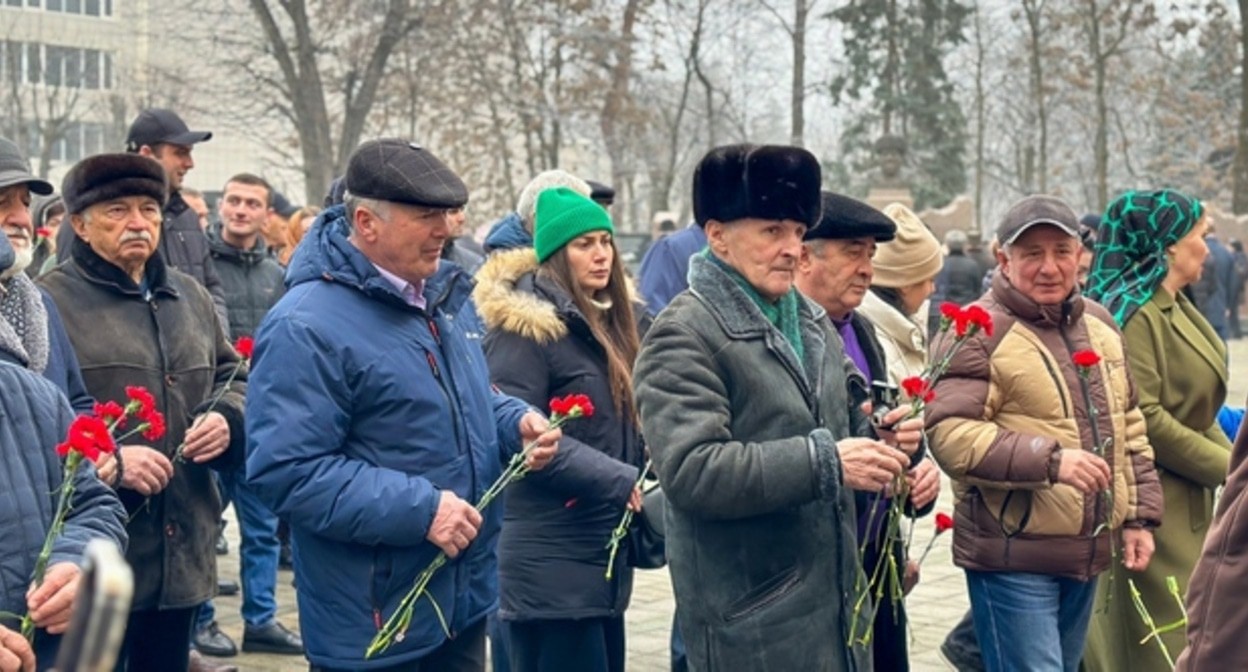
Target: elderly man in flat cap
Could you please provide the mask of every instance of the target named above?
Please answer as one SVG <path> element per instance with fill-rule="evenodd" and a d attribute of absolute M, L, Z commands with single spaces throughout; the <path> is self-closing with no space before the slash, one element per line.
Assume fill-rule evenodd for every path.
<path fill-rule="evenodd" d="M 168 190 L 165 172 L 155 160 L 134 154 L 103 154 L 78 162 L 65 177 L 62 192 L 76 237 L 71 242 L 70 259 L 40 279 L 58 307 L 79 360 L 88 392 L 99 401 L 127 402 L 127 386 L 146 387 L 168 423 L 162 438 L 131 437 L 114 458 L 100 464 L 100 479 L 116 489 L 130 516 L 127 527 L 131 540 L 126 556 L 135 574 L 134 599 L 121 659 L 129 670 L 187 670 L 191 622 L 197 605 L 213 595 L 215 587 L 215 554 L 213 550 L 220 500 L 209 469 L 227 469 L 237 464 L 242 454 L 242 396 L 246 374 L 240 372 L 226 389 L 239 358 L 226 339 L 208 291 L 190 277 L 167 266 L 158 249 L 161 232 L 161 208 Z"/>
<path fill-rule="evenodd" d="M 873 438 L 863 403 L 868 401 L 866 382 L 848 358 L 823 309 L 799 294 L 793 284 L 805 232 L 820 218 L 820 165 L 811 153 L 796 147 L 737 145 L 711 149 L 694 174 L 694 214 L 707 235 L 708 249 L 690 259 L 689 289 L 677 296 L 654 322 L 645 339 L 634 376 L 639 411 L 661 483 L 668 497 L 666 547 L 690 670 L 870 670 L 870 653 L 850 643 L 851 627 L 860 633 L 869 627 L 870 607 L 854 612 L 853 602 L 863 580 L 857 552 L 853 490 L 879 491 L 907 467 L 920 445 L 921 421 L 900 422 L 886 443 Z M 883 423 L 897 423 L 906 411 L 894 409 Z"/>
<path fill-rule="evenodd" d="M 501 523 L 500 506 L 479 513 L 473 506 L 525 440 L 538 442 L 529 460 L 538 469 L 552 459 L 560 433 L 525 403 L 492 390 L 481 344 L 482 326 L 469 297 L 473 286 L 463 268 L 440 258 L 453 212 L 468 201 L 465 184 L 428 150 L 395 138 L 362 143 L 348 160 L 345 202 L 320 214 L 290 262 L 287 293 L 269 313 L 258 331 L 248 404 L 248 483 L 291 525 L 299 593 L 300 625 L 313 670 L 364 670 L 364 654 L 380 625 L 392 616 L 417 575 L 442 550 L 452 559 L 428 584 L 431 599 L 418 599 L 410 627 L 391 647 L 368 662 L 367 670 L 481 671 L 485 667 L 485 617 L 497 604 L 496 542 Z M 433 601 L 439 606 L 451 636 L 445 634 Z"/>
<path fill-rule="evenodd" d="M 825 310 L 831 324 L 839 333 L 846 353 L 860 374 L 873 385 L 897 385 L 908 373 L 898 376 L 896 371 L 906 365 L 898 351 L 889 352 L 891 341 L 886 346 L 876 332 L 880 325 L 872 322 L 861 308 L 873 295 L 874 261 L 878 250 L 891 251 L 899 245 L 907 245 L 904 253 L 918 274 L 927 274 L 927 279 L 939 272 L 941 257 L 939 243 L 915 217 L 912 226 L 901 229 L 888 215 L 861 201 L 827 191 L 822 194 L 823 213 L 819 222 L 806 233 L 796 280 L 798 290 Z M 885 599 L 876 607 L 871 644 L 874 669 L 904 672 L 909 669 L 904 601 Z M 876 496 L 876 492 L 856 492 L 858 538 L 868 576 L 881 560 L 886 534 L 884 523 L 888 499 Z M 922 459 L 906 475 L 911 488 L 907 504 L 913 514 L 928 515 L 939 492 L 939 471 L 930 459 Z M 872 577 L 872 594 L 883 584 L 884 595 L 892 595 L 891 588 L 898 577 Z M 904 549 L 896 545 L 892 562 L 910 571 Z M 907 589 L 916 577 L 917 566 L 901 581 Z M 910 323 L 909 335 L 922 336 L 917 325 Z M 919 353 L 919 373 L 926 358 L 924 351 Z"/>

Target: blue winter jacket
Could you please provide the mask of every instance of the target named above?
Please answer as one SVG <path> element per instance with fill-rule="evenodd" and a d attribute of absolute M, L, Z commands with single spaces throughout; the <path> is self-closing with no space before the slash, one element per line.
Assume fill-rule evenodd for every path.
<path fill-rule="evenodd" d="M 484 331 L 469 297 L 473 285 L 461 268 L 444 260 L 425 286 L 426 310 L 412 307 L 347 238 L 349 225 L 342 206 L 334 206 L 318 218 L 293 257 L 287 276 L 288 292 L 269 313 L 258 330 L 247 398 L 247 480 L 278 515 L 290 521 L 296 554 L 301 629 L 309 660 L 314 666 L 366 670 L 419 659 L 446 641 L 429 600 L 419 600 L 407 635 L 386 652 L 365 663 L 364 650 L 422 570 L 439 551 L 425 538 L 444 489 L 474 503 L 501 473 L 503 464 L 520 446 L 518 424 L 529 405 L 492 389 L 480 340 Z M 487 509 L 478 537 L 465 552 L 437 572 L 429 588 L 448 623 L 452 636 L 479 621 L 497 607 L 496 541 L 502 520 L 498 506 Z"/>
<path fill-rule="evenodd" d="M 524 227 L 521 219 L 518 213 L 510 212 L 492 224 L 485 239 L 483 247 L 488 255 L 496 251 L 533 246 L 533 237 Z"/>

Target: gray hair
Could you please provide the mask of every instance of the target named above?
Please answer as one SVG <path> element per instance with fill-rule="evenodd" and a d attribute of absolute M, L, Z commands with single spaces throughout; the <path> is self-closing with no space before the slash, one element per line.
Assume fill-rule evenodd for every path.
<path fill-rule="evenodd" d="M 346 191 L 343 196 L 343 202 L 353 236 L 354 232 L 354 226 L 355 214 L 358 209 L 363 208 L 373 213 L 382 220 L 388 222 L 391 216 L 391 210 L 390 203 L 382 200 L 358 196 Z"/>
<path fill-rule="evenodd" d="M 524 188 L 519 196 L 516 207 L 516 211 L 520 218 L 525 229 L 531 234 L 534 230 L 537 199 L 541 192 L 554 188 L 565 187 L 577 192 L 586 197 L 590 196 L 592 190 L 587 182 L 563 170 L 556 169 L 542 172 L 533 178 Z"/>
<path fill-rule="evenodd" d="M 945 243 L 950 252 L 963 252 L 968 242 L 968 237 L 966 233 L 959 229 L 955 229 L 948 232 L 945 237 Z"/>

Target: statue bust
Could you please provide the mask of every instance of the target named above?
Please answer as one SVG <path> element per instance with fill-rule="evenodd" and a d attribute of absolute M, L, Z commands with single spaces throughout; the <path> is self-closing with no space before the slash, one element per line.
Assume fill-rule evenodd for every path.
<path fill-rule="evenodd" d="M 871 185 L 872 189 L 891 190 L 908 190 L 908 185 L 902 177 L 902 171 L 908 150 L 905 139 L 899 136 L 888 134 L 884 134 L 874 144 L 874 148 L 877 170 Z"/>

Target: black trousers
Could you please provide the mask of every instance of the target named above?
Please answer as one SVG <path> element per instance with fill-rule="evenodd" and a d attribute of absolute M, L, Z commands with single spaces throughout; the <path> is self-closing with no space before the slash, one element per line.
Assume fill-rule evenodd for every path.
<path fill-rule="evenodd" d="M 625 672 L 625 628 L 623 615 L 612 618 L 595 618 L 571 620 L 544 620 L 503 623 L 510 636 L 510 667 L 513 672 Z"/>
<path fill-rule="evenodd" d="M 370 672 L 484 672 L 486 665 L 486 618 L 461 632 L 452 640 L 448 640 L 439 647 L 419 660 L 411 661 L 388 667 L 370 670 Z M 331 668 L 312 665 L 309 672 L 350 672 L 344 668 Z"/>
<path fill-rule="evenodd" d="M 190 607 L 185 609 L 132 611 L 128 619 L 126 634 L 115 668 L 115 672 L 187 672 L 192 624 L 197 607 Z"/>

